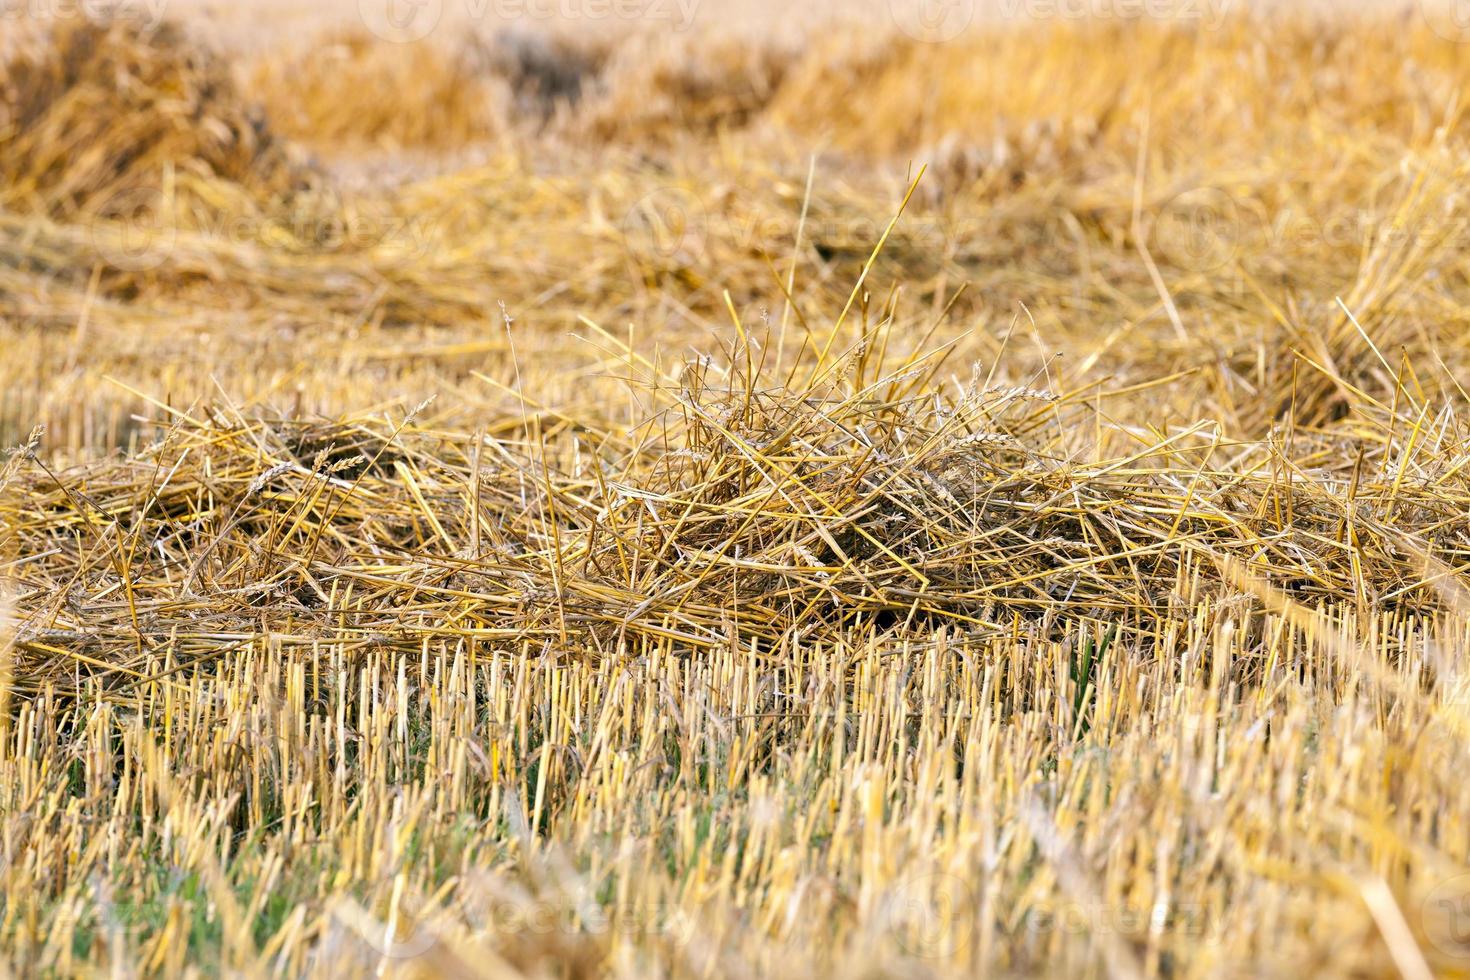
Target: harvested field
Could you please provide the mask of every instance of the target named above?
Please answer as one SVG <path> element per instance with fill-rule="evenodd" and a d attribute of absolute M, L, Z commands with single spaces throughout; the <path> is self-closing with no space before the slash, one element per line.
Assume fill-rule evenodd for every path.
<path fill-rule="evenodd" d="M 1438 7 L 1314 14 L 1205 9 L 1206 17 L 982 17 L 951 37 L 916 31 L 910 12 L 801 30 L 732 25 L 696 7 L 687 24 L 454 23 L 399 44 L 368 19 L 263 44 L 223 45 L 201 16 L 1 20 L 0 264 L 0 714 L 0 971 L 31 975 L 530 977 L 1463 975 L 1470 964 L 1470 229 L 1469 42 Z"/>

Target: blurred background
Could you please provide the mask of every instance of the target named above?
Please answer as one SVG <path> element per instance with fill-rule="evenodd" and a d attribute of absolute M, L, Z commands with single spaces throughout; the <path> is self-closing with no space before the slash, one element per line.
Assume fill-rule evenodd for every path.
<path fill-rule="evenodd" d="M 1078 381 L 1112 372 L 1128 380 L 1184 373 L 1238 432 L 1257 433 L 1291 390 L 1289 361 L 1257 354 L 1311 343 L 1299 317 L 1371 288 L 1395 338 L 1423 342 L 1397 305 L 1445 310 L 1440 291 L 1464 275 L 1459 251 L 1440 247 L 1455 235 L 1469 25 L 1452 3 L 1245 6 L 1227 0 L 931 0 L 783 6 L 761 0 L 363 0 L 325 5 L 130 0 L 96 9 L 57 0 L 5 0 L 0 201 L 12 231 L 0 328 L 12 352 L 0 431 L 13 442 L 38 418 L 70 452 L 126 444 L 125 420 L 145 404 L 118 385 L 192 399 L 213 391 L 222 364 L 243 401 L 335 413 L 367 377 L 411 404 L 488 368 L 478 345 L 502 306 L 527 329 L 526 347 L 570 381 L 557 398 L 599 391 L 600 358 L 564 337 L 584 318 L 634 325 L 650 342 L 701 346 L 724 332 L 726 294 L 740 313 L 758 318 L 839 305 L 905 198 L 906 213 L 877 258 L 876 281 L 903 285 L 893 315 L 916 323 L 948 310 L 934 330 L 962 345 L 963 357 L 993 356 L 1023 302 L 1036 331 L 1025 378 L 1063 351 Z M 487 395 L 475 384 L 453 403 L 466 419 L 482 418 Z M 1434 220 L 1427 235 L 1387 240 L 1393 222 Z M 82 348 L 127 358 L 103 372 Z"/>

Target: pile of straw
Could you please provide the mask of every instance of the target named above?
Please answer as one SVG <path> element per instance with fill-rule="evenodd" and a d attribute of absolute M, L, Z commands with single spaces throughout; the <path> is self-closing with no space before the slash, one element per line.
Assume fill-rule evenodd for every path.
<path fill-rule="evenodd" d="M 0 432 L 0 627 L 0 946 L 17 972 L 510 976 L 820 974 L 1201 976 L 1454 971 L 1470 952 L 1453 913 L 1467 907 L 1470 570 L 1470 281 L 1462 110 L 1468 63 L 1439 24 L 1240 18 L 1216 24 L 1074 23 L 987 28 L 935 45 L 886 29 L 773 36 L 467 34 L 396 46 L 334 31 L 318 48 L 223 58 L 203 53 L 184 29 L 59 22 L 47 43 L 0 41 Z"/>
<path fill-rule="evenodd" d="M 108 24 L 84 19 L 62 19 L 53 26 L 49 45 L 26 46 L 0 68 L 0 205 L 67 217 L 109 209 L 163 190 L 166 171 L 231 182 L 263 197 L 285 193 L 300 183 L 300 173 L 261 115 L 241 98 L 227 65 L 202 51 L 181 29 L 167 23 L 151 30 L 123 20 Z"/>
<path fill-rule="evenodd" d="M 627 654 L 670 639 L 693 651 L 737 643 L 775 652 L 796 641 L 859 635 L 911 640 L 946 628 L 974 638 L 1006 634 L 1018 620 L 1040 623 L 1075 617 L 1115 622 L 1139 638 L 1186 625 L 1209 583 L 1254 576 L 1287 605 L 1397 615 L 1430 612 L 1442 599 L 1425 581 L 1468 559 L 1470 500 L 1454 450 L 1466 433 L 1450 416 L 1428 420 L 1411 398 L 1396 412 L 1360 404 L 1371 425 L 1354 437 L 1304 434 L 1258 446 L 1232 446 L 1204 424 L 1137 441 L 1113 437 L 1089 445 L 1102 417 L 1096 389 L 1063 393 L 988 384 L 980 377 L 957 389 L 937 381 L 942 351 L 880 363 L 891 337 L 881 331 L 791 388 L 757 370 L 767 348 L 739 345 L 727 363 L 690 362 L 674 378 L 625 350 L 661 411 L 628 428 L 541 412 L 501 417 L 487 435 L 440 429 L 421 418 L 318 424 L 248 417 L 230 409 L 199 407 L 160 418 L 157 443 L 136 456 L 63 473 L 33 467 L 19 483 L 4 514 L 23 564 L 20 602 L 34 614 L 19 636 L 17 682 L 26 688 L 93 675 L 137 679 L 136 660 L 161 643 L 191 658 L 220 656 L 261 629 L 292 643 L 377 642 L 415 648 L 427 639 L 460 636 L 555 643 L 563 651 Z"/>

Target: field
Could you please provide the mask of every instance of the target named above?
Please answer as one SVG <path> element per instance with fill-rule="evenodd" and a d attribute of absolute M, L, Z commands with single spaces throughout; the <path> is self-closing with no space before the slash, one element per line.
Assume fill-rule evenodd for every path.
<path fill-rule="evenodd" d="M 679 5 L 562 3 L 555 18 L 471 5 L 430 23 L 368 16 L 224 28 L 203 12 L 137 1 L 100 22 L 67 5 L 0 7 L 0 502 L 0 975 L 524 977 L 1470 975 L 1470 27 L 1434 5 L 1287 15 L 1204 2 L 1052 3 L 852 7 L 844 17 Z"/>

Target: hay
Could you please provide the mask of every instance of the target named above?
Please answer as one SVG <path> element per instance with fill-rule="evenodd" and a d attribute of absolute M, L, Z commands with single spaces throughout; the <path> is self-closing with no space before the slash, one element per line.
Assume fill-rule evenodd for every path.
<path fill-rule="evenodd" d="M 185 32 L 66 27 L 7 67 L 0 158 L 0 446 L 0 601 L 0 956 L 14 972 L 375 976 L 1050 975 L 1181 976 L 1454 972 L 1470 951 L 1452 919 L 1466 901 L 1470 519 L 1466 225 L 1465 59 L 1427 24 L 1250 17 L 1217 24 L 985 25 L 942 45 L 867 26 L 795 36 L 467 35 L 393 47 L 334 32 L 329 45 L 223 60 L 188 49 Z"/>
<path fill-rule="evenodd" d="M 7 520 L 26 556 L 25 596 L 52 604 L 47 628 L 20 636 L 27 687 L 93 674 L 54 649 L 63 640 L 118 680 L 136 674 L 137 645 L 171 644 L 193 659 L 261 628 L 297 643 L 377 641 L 417 648 L 426 638 L 457 636 L 555 641 L 563 651 L 605 656 L 671 638 L 694 651 L 732 644 L 774 652 L 807 637 L 865 635 L 893 643 L 949 629 L 977 638 L 1060 617 L 1117 622 L 1131 638 L 1183 626 L 1202 597 L 1200 578 L 1235 566 L 1312 608 L 1346 598 L 1358 608 L 1395 616 L 1431 613 L 1438 600 L 1422 583 L 1425 554 L 1455 564 L 1470 533 L 1470 498 L 1458 477 L 1451 422 L 1415 455 L 1408 483 L 1392 441 L 1302 434 L 1291 442 L 1231 449 L 1229 468 L 1211 463 L 1222 453 L 1219 428 L 1200 424 L 1083 464 L 1074 437 L 1097 424 L 1096 392 L 936 384 L 941 357 L 921 353 L 883 370 L 868 348 L 890 346 L 882 333 L 851 355 L 814 371 L 822 380 L 795 391 L 748 372 L 766 348 L 737 349 L 723 365 L 703 361 L 642 379 L 663 411 L 623 430 L 591 418 L 564 419 L 559 434 L 527 443 L 552 420 L 504 417 L 484 442 L 409 419 L 320 424 L 247 418 L 207 406 L 154 423 L 162 441 L 148 451 L 66 475 L 35 471 L 21 486 Z M 366 588 L 370 597 L 342 621 L 323 597 Z M 121 547 L 118 536 L 148 544 L 125 566 L 88 558 Z M 1359 404 L 1381 432 L 1416 422 Z M 171 475 L 139 511 L 137 487 L 161 471 Z M 129 604 L 88 601 L 129 587 Z M 1351 549 L 1323 547 L 1351 529 Z"/>
<path fill-rule="evenodd" d="M 299 184 L 302 177 L 261 116 L 240 97 L 225 65 L 199 49 L 178 27 L 166 24 L 152 30 L 125 20 L 107 24 L 76 18 L 57 22 L 50 45 L 27 47 L 5 64 L 0 79 L 0 161 L 0 205 L 71 217 L 125 206 L 128 201 L 161 194 L 167 168 L 234 183 L 261 197 L 283 194 Z"/>
<path fill-rule="evenodd" d="M 269 112 L 274 125 L 287 136 L 319 150 L 335 147 L 338 154 L 367 149 L 394 151 L 406 148 L 436 150 L 464 147 L 495 139 L 506 127 L 492 78 L 476 70 L 471 58 L 474 49 L 467 43 L 457 52 L 432 44 L 393 45 L 380 42 L 362 30 L 331 33 L 283 56 L 259 61 L 250 73 L 249 86 Z"/>

